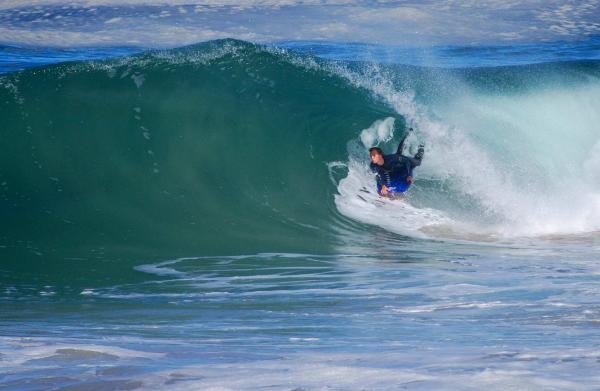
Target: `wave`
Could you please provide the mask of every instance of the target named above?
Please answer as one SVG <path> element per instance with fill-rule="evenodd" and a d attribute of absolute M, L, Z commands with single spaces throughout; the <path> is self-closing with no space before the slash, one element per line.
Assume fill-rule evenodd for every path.
<path fill-rule="evenodd" d="M 77 62 L 30 69 L 0 77 L 0 127 L 4 141 L 0 155 L 0 202 L 3 247 L 44 255 L 91 258 L 127 253 L 180 256 L 184 255 L 262 252 L 328 252 L 345 233 L 367 233 L 375 225 L 400 235 L 485 241 L 507 238 L 588 233 L 600 230 L 600 137 L 596 129 L 600 119 L 594 103 L 600 99 L 600 65 L 596 62 L 574 62 L 512 67 L 445 70 L 430 68 L 359 63 L 332 62 L 239 41 L 223 40 L 167 51 L 158 51 L 104 61 Z M 390 151 L 409 125 L 417 130 L 411 145 L 424 141 L 427 153 L 408 197 L 403 203 L 380 200 L 374 192 L 374 179 L 367 169 L 366 146 L 377 144 Z"/>

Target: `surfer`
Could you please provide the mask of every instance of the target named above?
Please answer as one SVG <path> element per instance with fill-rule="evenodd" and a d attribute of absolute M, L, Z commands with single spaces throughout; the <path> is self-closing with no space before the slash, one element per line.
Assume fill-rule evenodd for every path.
<path fill-rule="evenodd" d="M 413 169 L 421 164 L 424 152 L 423 145 L 419 145 L 418 151 L 413 158 L 402 155 L 404 144 L 408 136 L 413 129 L 411 127 L 401 141 L 395 154 L 384 155 L 381 149 L 377 147 L 373 147 L 369 149 L 371 161 L 370 167 L 372 171 L 376 173 L 377 189 L 379 195 L 391 198 L 397 198 L 408 189 L 413 182 Z"/>

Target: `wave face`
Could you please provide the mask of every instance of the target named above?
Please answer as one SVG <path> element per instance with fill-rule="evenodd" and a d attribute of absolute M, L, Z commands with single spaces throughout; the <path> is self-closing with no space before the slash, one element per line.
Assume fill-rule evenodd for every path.
<path fill-rule="evenodd" d="M 325 252 L 331 245 L 331 220 L 336 214 L 327 162 L 347 159 L 346 142 L 379 117 L 395 114 L 382 102 L 375 101 L 367 90 L 355 88 L 340 76 L 324 70 L 315 63 L 244 42 L 218 41 L 191 47 L 100 62 L 71 63 L 23 71 L 0 77 L 0 127 L 3 139 L 0 166 L 1 243 L 6 251 L 17 251 L 14 262 L 24 256 L 95 259 L 225 253 L 248 251 L 292 251 L 309 248 Z"/>
<path fill-rule="evenodd" d="M 0 156 L 0 194 L 2 251 L 9 254 L 15 268 L 24 267 L 23 259 L 109 259 L 277 251 L 327 252 L 349 236 L 360 237 L 377 225 L 388 231 L 416 237 L 453 238 L 478 241 L 537 236 L 586 234 L 600 230 L 600 111 L 600 65 L 596 62 L 575 62 L 513 67 L 446 70 L 401 66 L 328 62 L 228 39 L 166 52 L 156 52 L 106 61 L 56 65 L 5 75 L 0 78 L 0 127 L 3 139 Z M 376 144 L 391 151 L 408 125 L 417 129 L 408 149 L 424 141 L 427 153 L 408 198 L 400 202 L 383 201 L 374 194 L 374 178 L 368 171 L 365 147 Z"/>

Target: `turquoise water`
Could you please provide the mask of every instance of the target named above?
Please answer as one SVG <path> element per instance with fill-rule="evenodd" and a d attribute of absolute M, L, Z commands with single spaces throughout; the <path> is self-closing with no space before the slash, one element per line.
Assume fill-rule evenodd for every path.
<path fill-rule="evenodd" d="M 0 76 L 0 212 L 0 388 L 17 390 L 218 389 L 346 390 L 433 389 L 595 389 L 600 382 L 598 352 L 600 211 L 599 62 L 586 60 L 490 67 L 431 67 L 379 62 L 343 62 L 230 40 L 106 60 L 49 65 Z M 409 126 L 415 128 L 407 149 L 424 142 L 427 153 L 408 197 L 401 201 L 382 200 L 376 195 L 365 149 L 374 144 L 391 151 Z"/>

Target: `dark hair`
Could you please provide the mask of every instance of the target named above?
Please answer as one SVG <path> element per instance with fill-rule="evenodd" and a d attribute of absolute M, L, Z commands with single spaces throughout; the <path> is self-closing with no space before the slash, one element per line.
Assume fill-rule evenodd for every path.
<path fill-rule="evenodd" d="M 382 150 L 378 147 L 373 147 L 369 148 L 369 152 L 371 156 L 372 155 L 374 151 L 378 153 L 379 155 L 383 155 L 383 154 Z"/>

